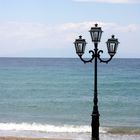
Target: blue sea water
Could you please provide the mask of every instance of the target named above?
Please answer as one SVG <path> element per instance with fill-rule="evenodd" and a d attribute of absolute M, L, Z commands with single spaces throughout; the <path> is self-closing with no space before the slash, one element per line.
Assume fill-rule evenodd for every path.
<path fill-rule="evenodd" d="M 54 132 L 58 138 L 58 135 L 63 136 L 70 135 L 69 137 L 77 139 L 89 139 L 90 135 L 91 114 L 93 103 L 93 78 L 94 66 L 92 63 L 88 64 L 83 64 L 79 59 L 69 58 L 66 59 L 62 58 L 0 58 L 0 135 L 14 135 L 42 137 L 54 136 Z M 121 139 L 125 140 L 130 138 L 131 140 L 140 138 L 140 59 L 113 59 L 110 63 L 106 64 L 98 63 L 98 93 L 100 117 L 100 130 L 102 139 Z M 76 133 L 81 134 L 80 136 Z"/>

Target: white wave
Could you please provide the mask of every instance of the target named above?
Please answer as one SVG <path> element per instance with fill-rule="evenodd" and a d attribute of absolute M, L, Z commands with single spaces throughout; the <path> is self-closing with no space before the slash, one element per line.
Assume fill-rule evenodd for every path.
<path fill-rule="evenodd" d="M 72 132 L 76 133 L 80 133 L 91 132 L 91 127 L 86 125 L 65 125 L 59 126 L 47 124 L 31 123 L 32 124 L 26 123 L 0 123 L 0 130 L 9 130 L 24 131 L 35 131 L 50 132 L 60 132 L 67 133 L 65 132 L 74 133 Z M 104 129 L 100 128 L 100 132 L 102 133 L 106 133 L 106 131 Z"/>

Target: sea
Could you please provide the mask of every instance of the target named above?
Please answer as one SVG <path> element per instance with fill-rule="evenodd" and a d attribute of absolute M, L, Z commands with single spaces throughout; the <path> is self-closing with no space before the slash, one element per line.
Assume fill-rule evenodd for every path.
<path fill-rule="evenodd" d="M 0 58 L 0 136 L 34 137 L 35 138 L 65 138 L 73 140 L 91 140 L 91 116 L 93 105 L 94 77 L 94 63 L 85 64 L 77 58 Z M 98 62 L 98 101 L 100 117 L 100 140 L 140 140 L 140 59 L 127 59 L 115 58 L 107 64 Z"/>

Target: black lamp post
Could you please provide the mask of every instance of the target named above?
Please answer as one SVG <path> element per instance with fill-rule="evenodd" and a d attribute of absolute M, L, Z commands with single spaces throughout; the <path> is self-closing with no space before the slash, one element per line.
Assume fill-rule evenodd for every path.
<path fill-rule="evenodd" d="M 82 57 L 83 53 L 84 55 L 86 44 L 87 44 L 84 38 L 83 40 L 81 35 L 78 40 L 77 38 L 74 43 L 75 45 L 76 52 L 80 58 L 84 63 L 88 63 L 93 61 L 94 58 L 94 97 L 93 101 L 94 103 L 92 115 L 92 121 L 91 125 L 92 129 L 92 140 L 99 140 L 99 117 L 100 115 L 98 109 L 98 101 L 97 84 L 97 60 L 99 59 L 100 62 L 107 63 L 112 59 L 115 54 L 119 43 L 117 38 L 116 40 L 114 37 L 114 35 L 112 35 L 112 38 L 107 40 L 107 46 L 108 52 L 110 56 L 110 58 L 106 60 L 101 59 L 100 54 L 101 53 L 103 53 L 103 50 L 98 50 L 98 43 L 100 42 L 102 33 L 103 32 L 100 26 L 99 28 L 97 23 L 94 28 L 93 26 L 90 31 L 89 31 L 91 35 L 92 42 L 94 42 L 94 50 L 91 50 L 88 52 L 92 54 L 92 57 L 88 60 L 86 59 L 85 61 Z"/>

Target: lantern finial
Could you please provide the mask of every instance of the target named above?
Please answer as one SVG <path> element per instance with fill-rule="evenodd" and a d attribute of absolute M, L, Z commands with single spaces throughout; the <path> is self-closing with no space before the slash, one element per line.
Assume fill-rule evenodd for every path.
<path fill-rule="evenodd" d="M 95 27 L 98 27 L 98 24 L 96 22 Z"/>
<path fill-rule="evenodd" d="M 113 40 L 115 37 L 115 35 L 112 35 Z"/>

